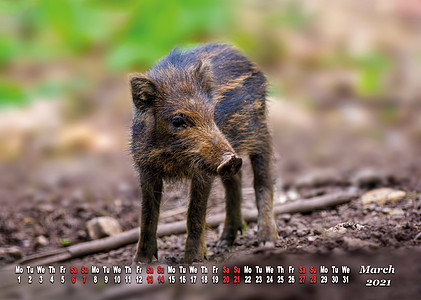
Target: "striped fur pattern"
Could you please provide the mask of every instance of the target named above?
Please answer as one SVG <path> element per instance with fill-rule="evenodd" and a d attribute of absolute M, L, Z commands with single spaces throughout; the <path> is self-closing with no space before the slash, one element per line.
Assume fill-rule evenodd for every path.
<path fill-rule="evenodd" d="M 134 162 L 139 174 L 142 191 L 142 207 L 141 232 L 135 261 L 151 262 L 153 256 L 157 257 L 156 232 L 162 188 L 162 180 L 175 180 L 189 177 L 192 181 L 189 211 L 187 216 L 188 238 L 186 242 L 185 261 L 190 262 L 195 259 L 203 259 L 206 255 L 206 246 L 204 240 L 204 232 L 206 207 L 212 181 L 225 154 L 229 153 L 235 156 L 250 156 L 255 178 L 256 200 L 259 211 L 259 229 L 258 240 L 262 242 L 274 241 L 277 235 L 272 212 L 273 193 L 270 167 L 271 151 L 271 138 L 267 127 L 266 110 L 266 79 L 261 71 L 235 48 L 227 44 L 210 43 L 185 51 L 175 48 L 146 73 L 132 75 L 131 84 L 134 107 L 131 148 Z M 241 210 L 241 172 L 222 179 L 226 189 L 227 219 L 221 240 L 222 244 L 232 244 L 242 227 Z"/>

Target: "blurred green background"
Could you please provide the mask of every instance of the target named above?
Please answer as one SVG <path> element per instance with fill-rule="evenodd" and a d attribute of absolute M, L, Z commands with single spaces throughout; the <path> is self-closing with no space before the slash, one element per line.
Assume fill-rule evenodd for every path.
<path fill-rule="evenodd" d="M 60 109 L 39 108 L 45 115 L 28 111 L 29 116 L 41 116 L 37 122 L 20 126 L 17 117 L 3 118 L 0 129 L 13 125 L 32 129 L 53 115 L 61 126 L 93 116 L 98 119 L 110 119 L 111 114 L 116 126 L 120 126 L 118 114 L 122 115 L 126 124 L 131 105 L 128 83 L 128 74 L 146 70 L 176 45 L 188 46 L 211 41 L 221 41 L 234 44 L 261 67 L 270 79 L 270 98 L 290 103 L 287 110 L 299 109 L 323 119 L 332 120 L 331 126 L 335 127 L 341 122 L 347 124 L 361 124 L 370 128 L 367 134 L 375 138 L 384 134 L 384 129 L 397 128 L 398 132 L 408 129 L 408 139 L 420 141 L 419 122 L 421 87 L 419 83 L 421 76 L 421 5 L 414 1 L 373 0 L 364 2 L 347 0 L 340 1 L 240 0 L 227 1 L 219 0 L 144 0 L 140 1 L 126 0 L 26 0 L 0 0 L 0 112 L 16 111 L 47 102 L 60 103 Z"/>
<path fill-rule="evenodd" d="M 145 70 L 176 45 L 193 45 L 200 42 L 215 41 L 226 41 L 238 46 L 269 71 L 287 72 L 287 61 L 293 60 L 305 71 L 346 69 L 356 76 L 352 82 L 337 82 L 334 84 L 349 84 L 360 96 L 371 97 L 388 95 L 390 91 L 385 81 L 399 68 L 401 56 L 409 56 L 419 67 L 421 54 L 420 49 L 412 49 L 411 34 L 416 35 L 418 26 L 406 24 L 410 7 L 405 12 L 405 5 L 390 7 L 391 1 L 371 1 L 367 4 L 354 4 L 350 1 L 338 1 L 343 4 L 330 4 L 323 1 L 279 1 L 167 0 L 118 1 L 106 0 L 44 0 L 12 1 L 2 0 L 0 4 L 1 19 L 0 56 L 0 66 L 2 73 L 0 81 L 0 106 L 21 105 L 38 98 L 70 97 L 77 98 L 95 88 L 95 79 L 83 71 L 86 64 L 93 66 L 101 76 Z M 287 76 L 292 82 L 274 88 L 278 91 L 297 88 L 303 77 Z M 65 76 L 54 76 L 49 73 L 54 68 L 62 68 Z M 270 70 L 271 66 L 280 68 Z"/>
<path fill-rule="evenodd" d="M 85 64 L 94 65 L 98 75 L 113 74 L 124 74 L 130 71 L 145 70 L 177 44 L 186 45 L 219 38 L 225 29 L 231 27 L 233 10 L 233 5 L 228 1 L 214 0 L 196 1 L 192 0 L 178 1 L 173 0 L 165 1 L 148 0 L 144 1 L 134 1 L 124 0 L 120 1 L 70 0 L 56 1 L 50 0 L 38 1 L 2 1 L 0 5 L 2 34 L 0 41 L 0 66 L 2 70 L 2 76 L 0 84 L 0 102 L 2 106 L 23 104 L 41 97 L 51 98 L 64 96 L 74 98 L 96 87 L 93 78 L 83 72 Z M 55 68 L 60 66 L 67 75 L 62 77 L 49 76 L 49 68 Z"/>

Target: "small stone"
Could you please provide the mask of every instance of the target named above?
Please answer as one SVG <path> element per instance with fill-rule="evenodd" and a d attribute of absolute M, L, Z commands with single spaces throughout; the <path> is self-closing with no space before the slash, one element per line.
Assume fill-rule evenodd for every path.
<path fill-rule="evenodd" d="M 313 242 L 318 238 L 315 236 L 310 236 L 307 238 L 309 242 Z"/>
<path fill-rule="evenodd" d="M 31 217 L 24 217 L 23 220 L 24 223 L 28 225 L 30 225 L 34 223 L 36 221 Z"/>
<path fill-rule="evenodd" d="M 259 247 L 264 248 L 275 248 L 275 243 L 271 241 L 265 241 L 267 242 L 263 242 L 259 243 Z"/>
<path fill-rule="evenodd" d="M 296 190 L 289 190 L 287 193 L 287 197 L 290 201 L 294 201 L 298 199 L 300 195 L 299 194 Z"/>
<path fill-rule="evenodd" d="M 98 239 L 103 237 L 115 235 L 121 232 L 122 231 L 119 222 L 115 219 L 111 217 L 107 216 L 103 216 L 105 217 L 98 217 L 91 220 L 86 223 L 88 233 L 91 239 Z"/>
<path fill-rule="evenodd" d="M 48 239 L 45 236 L 41 235 L 37 237 L 36 240 L 35 244 L 38 246 L 47 246 L 49 243 Z"/>
<path fill-rule="evenodd" d="M 287 236 L 291 235 L 293 231 L 293 228 L 290 226 L 288 226 L 284 228 L 284 231 L 286 235 Z"/>
<path fill-rule="evenodd" d="M 398 208 L 393 209 L 388 207 L 384 207 L 386 208 L 382 209 L 382 212 L 389 215 L 404 215 L 405 213 L 402 209 Z"/>
<path fill-rule="evenodd" d="M 286 202 L 288 199 L 288 198 L 286 193 L 282 193 L 278 196 L 280 197 L 275 198 L 277 199 L 277 202 L 281 203 L 281 204 Z"/>
<path fill-rule="evenodd" d="M 308 234 L 309 232 L 309 230 L 301 228 L 297 230 L 297 235 L 298 237 L 302 237 Z"/>
<path fill-rule="evenodd" d="M 51 204 L 40 204 L 38 207 L 40 211 L 41 211 L 45 212 L 50 213 L 54 211 L 54 206 Z"/>
<path fill-rule="evenodd" d="M 362 203 L 365 204 L 375 203 L 384 204 L 388 202 L 396 202 L 402 199 L 406 196 L 406 192 L 401 190 L 397 190 L 389 188 L 378 188 L 380 189 L 375 189 L 368 192 L 362 195 L 361 198 Z"/>
<path fill-rule="evenodd" d="M 19 232 L 14 232 L 12 235 L 14 239 L 16 239 L 20 241 L 22 241 L 26 239 L 26 235 L 25 232 L 21 231 L 17 231 Z"/>
<path fill-rule="evenodd" d="M 324 229 L 324 234 L 329 237 L 336 237 L 344 234 L 348 231 L 346 230 L 361 230 L 365 227 L 363 225 L 351 223 L 352 222 L 344 222 L 346 223 L 341 223 L 329 228 L 325 230 Z"/>
<path fill-rule="evenodd" d="M 362 187 L 369 187 L 369 186 L 373 187 L 380 184 L 384 183 L 385 179 L 385 175 L 381 171 L 369 168 L 367 168 L 359 171 L 355 174 L 351 180 L 351 181 L 355 186 Z"/>
<path fill-rule="evenodd" d="M 294 201 L 298 199 L 299 199 L 300 196 L 296 190 L 288 190 L 290 191 L 280 193 L 278 197 L 274 198 L 277 200 L 275 201 L 282 204 L 288 201 Z"/>
<path fill-rule="evenodd" d="M 23 257 L 23 255 L 22 251 L 19 247 L 15 246 L 11 246 L 13 247 L 1 248 L 0 249 L 0 253 L 3 253 L 8 255 L 16 259 L 19 259 Z"/>
<path fill-rule="evenodd" d="M 313 229 L 313 233 L 317 235 L 319 235 L 323 233 L 324 231 L 324 227 L 323 229 L 322 225 L 318 224 L 316 224 Z"/>
<path fill-rule="evenodd" d="M 342 234 L 344 234 L 346 232 L 346 228 L 343 227 L 342 224 L 340 224 L 333 227 L 326 229 L 325 232 L 327 236 L 336 236 Z"/>
<path fill-rule="evenodd" d="M 286 221 L 286 222 L 290 220 L 291 218 L 291 214 L 285 213 L 287 214 L 282 214 L 278 216 L 278 219 Z"/>
<path fill-rule="evenodd" d="M 355 229 L 357 230 L 361 230 L 365 228 L 365 226 L 360 224 L 355 224 Z"/>

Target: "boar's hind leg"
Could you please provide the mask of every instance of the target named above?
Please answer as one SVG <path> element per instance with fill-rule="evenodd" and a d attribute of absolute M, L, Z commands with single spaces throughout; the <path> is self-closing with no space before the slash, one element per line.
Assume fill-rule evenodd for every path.
<path fill-rule="evenodd" d="M 277 238 L 277 231 L 273 213 L 273 189 L 270 166 L 270 152 L 262 152 L 255 154 L 251 154 L 250 157 L 254 175 L 254 185 L 256 200 L 258 211 L 258 232 L 257 236 L 258 242 L 264 244 L 268 243 L 274 244 Z"/>
<path fill-rule="evenodd" d="M 241 213 L 241 202 L 242 198 L 241 191 L 241 170 L 237 174 L 229 178 L 223 178 L 222 181 L 225 188 L 226 198 L 226 215 L 223 233 L 217 246 L 222 246 L 227 245 L 232 246 L 237 236 L 238 231 L 242 232 L 243 225 Z"/>
<path fill-rule="evenodd" d="M 162 193 L 162 179 L 147 175 L 141 174 L 142 205 L 140 237 L 138 242 L 136 254 L 133 259 L 135 263 L 139 261 L 146 263 L 150 263 L 154 255 L 158 260 L 158 252 L 156 236 L 160 204 Z"/>
<path fill-rule="evenodd" d="M 187 238 L 185 246 L 185 250 L 184 263 L 190 263 L 195 259 L 203 260 L 206 256 L 206 246 L 204 236 L 206 221 L 206 216 L 207 202 L 211 188 L 212 182 L 212 178 L 204 176 L 193 177 L 191 185 L 191 191 L 189 207 L 187 214 Z"/>

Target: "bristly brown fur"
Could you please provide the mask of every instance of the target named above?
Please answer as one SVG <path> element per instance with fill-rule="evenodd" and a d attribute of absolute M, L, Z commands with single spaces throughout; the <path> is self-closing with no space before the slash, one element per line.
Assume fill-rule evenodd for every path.
<path fill-rule="evenodd" d="M 239 154 L 250 156 L 254 172 L 257 205 L 259 210 L 259 242 L 274 241 L 277 235 L 272 212 L 273 193 L 270 167 L 271 153 L 271 140 L 266 121 L 266 80 L 262 72 L 237 50 L 228 45 L 211 43 L 182 52 L 176 48 L 146 73 L 132 76 L 131 83 L 134 106 L 131 147 L 134 162 L 140 176 L 142 191 L 142 207 L 141 234 L 135 259 L 147 262 L 151 261 L 153 255 L 157 256 L 156 231 L 162 188 L 162 179 L 173 179 L 192 178 L 191 198 L 188 215 L 188 237 L 186 244 L 185 261 L 190 262 L 194 259 L 204 259 L 206 252 L 204 240 L 204 231 L 207 200 L 213 179 L 223 164 L 225 170 L 238 169 L 241 164 L 241 159 L 234 158 Z M 241 211 L 241 178 L 234 174 L 222 179 L 227 192 L 227 220 L 221 241 L 233 244 L 238 230 L 242 230 Z M 234 157 L 226 163 L 223 159 L 228 152 Z"/>

